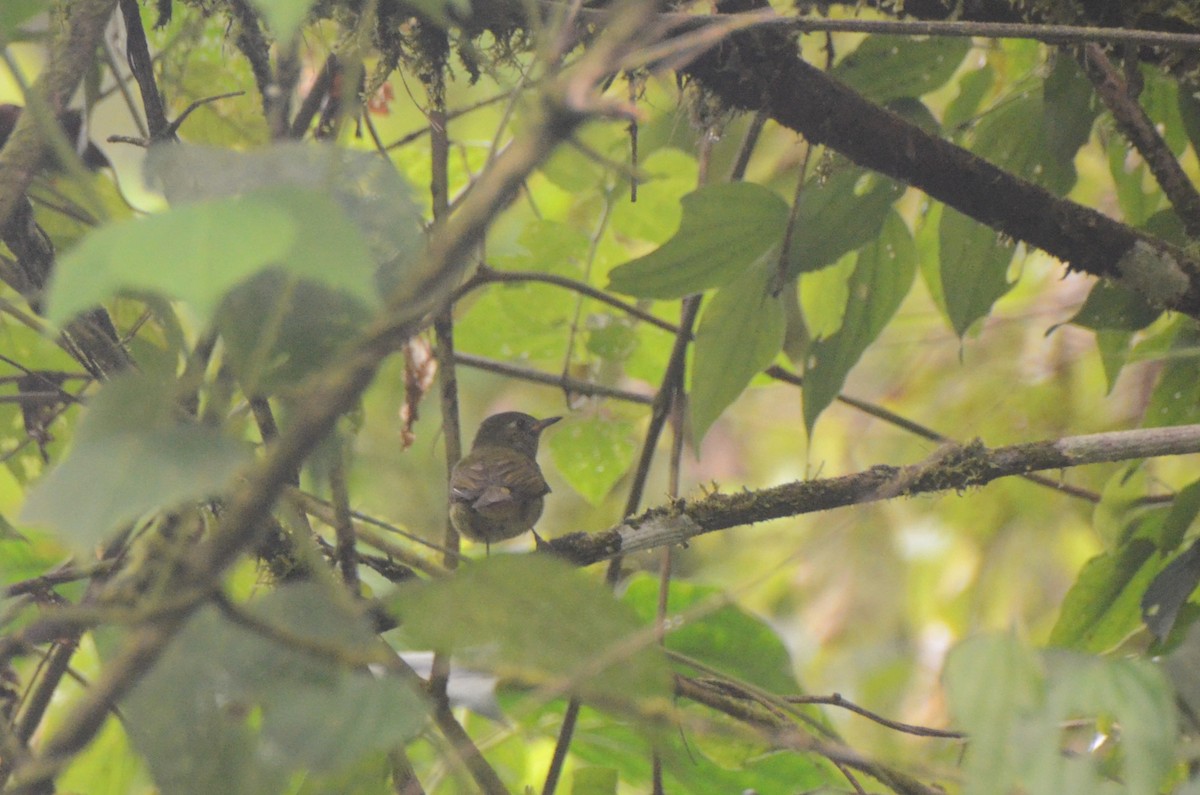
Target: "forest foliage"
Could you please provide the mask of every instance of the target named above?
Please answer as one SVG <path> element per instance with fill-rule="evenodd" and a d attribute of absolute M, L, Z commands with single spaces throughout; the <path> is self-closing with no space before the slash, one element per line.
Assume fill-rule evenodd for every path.
<path fill-rule="evenodd" d="M 1200 253 L 1200 88 L 1190 56 L 1200 45 L 1200 21 L 1181 4 L 907 2 L 683 5 L 350 0 L 22 0 L 0 4 L 0 220 L 0 786 L 11 792 L 166 793 L 615 792 L 1194 793 L 1196 753 L 1200 483 L 1190 466 L 1200 449 Z M 460 540 L 447 523 L 447 474 L 486 415 L 510 409 L 566 418 L 546 432 L 539 459 L 551 487 L 538 535 L 488 547 Z M 75 141 L 69 107 L 90 122 Z M 104 154 L 81 156 L 88 134 Z"/>

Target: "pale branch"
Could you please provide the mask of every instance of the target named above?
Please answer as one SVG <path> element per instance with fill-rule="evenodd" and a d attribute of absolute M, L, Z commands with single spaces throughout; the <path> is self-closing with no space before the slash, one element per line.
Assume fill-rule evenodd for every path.
<path fill-rule="evenodd" d="M 549 83 L 541 98 L 541 118 L 488 166 L 456 213 L 435 226 L 425 255 L 410 281 L 398 287 L 360 341 L 327 370 L 314 376 L 300 391 L 290 422 L 260 460 L 246 472 L 228 501 L 219 525 L 189 556 L 189 568 L 176 575 L 170 590 L 212 594 L 226 569 L 257 543 L 269 512 L 298 465 L 319 445 L 342 414 L 354 407 L 381 364 L 398 344 L 421 328 L 460 279 L 474 249 L 495 216 L 515 198 L 527 175 L 582 123 L 595 114 L 611 110 L 594 98 L 594 89 L 632 47 L 645 42 L 653 9 L 648 2 L 625 0 L 614 7 L 612 23 L 574 67 Z M 111 707 L 150 669 L 202 600 L 194 600 L 130 631 L 91 686 L 44 740 L 39 754 L 17 767 L 14 792 L 44 791 L 59 764 L 85 747 L 100 729 Z"/>
<path fill-rule="evenodd" d="M 827 479 L 794 482 L 759 490 L 728 494 L 715 493 L 696 500 L 679 500 L 665 506 L 653 508 L 612 528 L 598 533 L 574 533 L 551 540 L 544 549 L 582 566 L 634 552 L 682 543 L 693 537 L 738 526 L 906 496 L 982 486 L 999 478 L 1097 463 L 1107 463 L 1153 457 L 1200 453 L 1200 424 L 1103 433 L 989 449 L 978 441 L 965 445 L 944 445 L 923 463 L 902 467 L 879 465 L 858 473 Z"/>

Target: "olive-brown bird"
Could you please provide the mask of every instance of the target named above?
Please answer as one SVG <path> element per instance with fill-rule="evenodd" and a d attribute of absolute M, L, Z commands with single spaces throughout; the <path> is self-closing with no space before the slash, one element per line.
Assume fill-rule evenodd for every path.
<path fill-rule="evenodd" d="M 535 459 L 541 431 L 562 418 L 555 417 L 539 420 L 522 412 L 504 412 L 486 418 L 479 428 L 470 452 L 455 465 L 450 476 L 450 519 L 459 533 L 474 541 L 487 544 L 512 538 L 531 530 L 543 511 L 544 497 L 550 490 Z"/>

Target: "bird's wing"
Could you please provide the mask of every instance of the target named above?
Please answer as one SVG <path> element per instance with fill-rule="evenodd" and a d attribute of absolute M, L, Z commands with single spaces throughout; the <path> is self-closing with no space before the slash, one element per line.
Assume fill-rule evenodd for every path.
<path fill-rule="evenodd" d="M 523 500 L 543 496 L 551 491 L 534 460 L 524 456 L 508 456 L 500 460 L 491 459 L 481 460 L 469 455 L 455 467 L 450 482 L 451 495 L 454 499 L 465 502 L 474 503 L 482 499 L 485 504 L 494 504 L 508 497 Z"/>

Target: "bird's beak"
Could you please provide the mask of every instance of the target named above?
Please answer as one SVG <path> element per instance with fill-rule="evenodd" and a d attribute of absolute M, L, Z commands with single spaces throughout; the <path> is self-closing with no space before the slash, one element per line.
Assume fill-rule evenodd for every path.
<path fill-rule="evenodd" d="M 540 434 L 544 429 L 564 418 L 560 416 L 556 416 L 540 420 L 534 426 L 535 431 Z"/>

